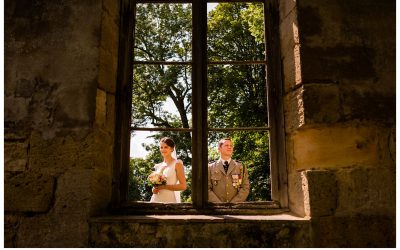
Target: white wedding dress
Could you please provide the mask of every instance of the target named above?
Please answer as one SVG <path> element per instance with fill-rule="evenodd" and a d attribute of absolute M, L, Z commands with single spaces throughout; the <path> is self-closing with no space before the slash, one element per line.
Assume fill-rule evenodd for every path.
<path fill-rule="evenodd" d="M 180 197 L 180 191 L 174 191 L 163 189 L 156 194 L 153 194 L 151 198 L 150 202 L 174 203 L 179 203 L 181 202 Z M 166 167 L 164 163 L 156 164 L 155 167 L 156 172 L 161 170 L 164 175 L 166 176 L 167 180 L 167 185 L 173 185 L 179 183 L 175 169 L 175 166 L 178 161 L 182 162 L 179 160 L 174 160 L 168 165 Z"/>

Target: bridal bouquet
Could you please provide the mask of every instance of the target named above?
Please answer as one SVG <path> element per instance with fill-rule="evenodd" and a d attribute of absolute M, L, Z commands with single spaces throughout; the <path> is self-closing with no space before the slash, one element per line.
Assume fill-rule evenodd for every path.
<path fill-rule="evenodd" d="M 162 185 L 166 185 L 167 181 L 167 180 L 166 176 L 158 172 L 152 172 L 147 178 L 151 185 L 155 187 Z"/>

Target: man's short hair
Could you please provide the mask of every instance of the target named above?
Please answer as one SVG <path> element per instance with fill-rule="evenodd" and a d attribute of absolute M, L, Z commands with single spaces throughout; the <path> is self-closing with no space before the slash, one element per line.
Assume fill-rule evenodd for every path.
<path fill-rule="evenodd" d="M 218 143 L 218 148 L 219 148 L 223 145 L 226 140 L 232 141 L 231 138 L 225 138 L 221 139 Z"/>

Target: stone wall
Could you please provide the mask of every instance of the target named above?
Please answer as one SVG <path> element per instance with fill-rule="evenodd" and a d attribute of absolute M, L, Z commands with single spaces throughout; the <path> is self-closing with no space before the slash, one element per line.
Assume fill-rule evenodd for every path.
<path fill-rule="evenodd" d="M 285 95 L 285 128 L 287 136 L 286 148 L 289 180 L 289 208 L 300 216 L 311 216 L 313 223 L 312 230 L 315 246 L 349 246 L 394 246 L 395 238 L 395 66 L 395 3 L 391 1 L 323 1 L 307 0 L 305 1 L 281 1 L 281 33 L 283 70 Z"/>
<path fill-rule="evenodd" d="M 106 212 L 111 199 L 118 51 L 119 1 L 47 1 L 5 0 L 5 139 L 4 144 L 5 176 L 5 247 L 76 247 L 99 246 L 162 246 L 175 246 L 168 237 L 185 239 L 185 230 L 193 241 L 186 246 L 199 246 L 212 235 L 231 234 L 235 239 L 217 246 L 225 247 L 254 246 L 248 239 L 258 242 L 256 246 L 317 247 L 395 247 L 395 2 L 387 0 L 328 1 L 324 0 L 280 0 L 280 27 L 284 98 L 287 167 L 290 211 L 305 220 L 283 222 L 268 216 L 256 221 L 227 219 L 192 218 L 193 224 L 184 219 L 172 220 L 126 217 L 108 219 L 100 216 Z"/>
<path fill-rule="evenodd" d="M 113 133 L 114 100 L 116 69 L 118 41 L 119 6 L 117 1 L 28 1 L 24 0 L 12 1 L 6 0 L 5 5 L 5 138 L 4 146 L 5 156 L 5 247 L 87 247 L 89 226 L 87 222 L 89 217 L 104 212 L 111 199 L 111 181 Z"/>

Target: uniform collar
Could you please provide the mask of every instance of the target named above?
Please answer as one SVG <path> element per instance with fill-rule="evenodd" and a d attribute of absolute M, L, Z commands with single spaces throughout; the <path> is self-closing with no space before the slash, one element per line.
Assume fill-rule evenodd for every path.
<path fill-rule="evenodd" d="M 228 161 L 228 164 L 230 164 L 231 160 L 231 158 L 227 159 L 223 159 L 222 158 L 218 159 L 223 163 L 223 162 Z"/>

